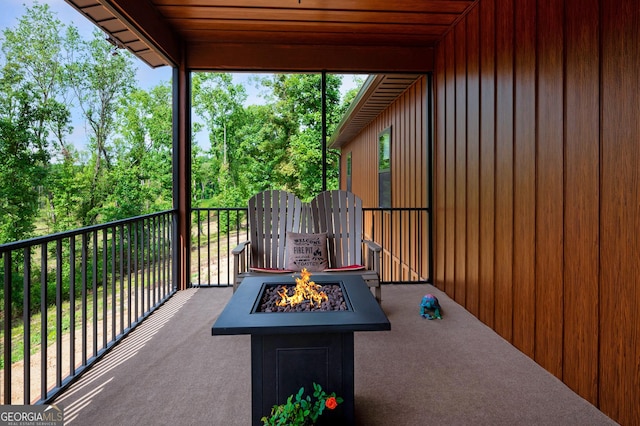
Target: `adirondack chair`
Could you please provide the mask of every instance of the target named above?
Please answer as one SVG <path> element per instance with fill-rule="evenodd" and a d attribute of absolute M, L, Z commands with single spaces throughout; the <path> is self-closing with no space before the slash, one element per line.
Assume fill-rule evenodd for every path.
<path fill-rule="evenodd" d="M 381 248 L 378 244 L 362 238 L 362 200 L 353 193 L 339 190 L 321 192 L 311 202 L 311 222 L 315 233 L 327 232 L 328 257 L 330 273 L 353 274 L 360 274 L 368 285 L 374 288 L 376 300 L 381 301 L 381 289 L 379 279 L 380 256 Z M 364 270 L 349 270 L 360 265 L 364 266 Z"/>
<path fill-rule="evenodd" d="M 242 243 L 232 250 L 234 258 L 234 292 L 244 277 L 250 274 L 259 274 L 259 272 L 251 271 L 251 268 L 262 268 L 266 270 L 285 270 L 286 262 L 285 242 L 287 231 L 296 232 L 306 232 L 310 230 L 309 221 L 309 207 L 293 194 L 284 191 L 274 190 L 268 190 L 255 195 L 248 201 L 249 240 Z M 250 264 L 246 264 L 247 256 Z"/>
<path fill-rule="evenodd" d="M 381 301 L 381 292 L 379 280 L 380 246 L 370 241 L 362 241 L 362 202 L 360 198 L 351 193 L 343 191 L 328 191 L 322 193 L 312 200 L 311 205 L 303 203 L 294 195 L 285 191 L 272 190 L 256 194 L 249 200 L 248 207 L 249 239 L 236 247 L 232 252 L 234 259 L 234 292 L 245 277 L 287 272 L 286 232 L 307 233 L 327 233 L 327 254 L 329 270 L 312 272 L 315 274 L 360 274 L 369 287 L 374 287 L 376 300 Z M 366 247 L 367 255 L 363 258 L 363 247 Z"/>

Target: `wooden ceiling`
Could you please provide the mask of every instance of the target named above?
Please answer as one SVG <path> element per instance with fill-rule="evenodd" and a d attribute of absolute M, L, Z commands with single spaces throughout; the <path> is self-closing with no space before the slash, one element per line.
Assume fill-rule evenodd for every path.
<path fill-rule="evenodd" d="M 152 67 L 183 65 L 191 69 L 266 71 L 314 71 L 323 70 L 348 72 L 422 72 L 431 70 L 433 62 L 433 48 L 454 23 L 477 1 L 450 0 L 150 0 L 65 0 L 110 35 L 116 44 L 128 49 Z"/>

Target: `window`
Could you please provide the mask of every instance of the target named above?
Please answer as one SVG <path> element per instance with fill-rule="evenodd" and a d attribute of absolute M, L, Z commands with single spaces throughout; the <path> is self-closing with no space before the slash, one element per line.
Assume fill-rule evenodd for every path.
<path fill-rule="evenodd" d="M 378 158 L 378 165 L 379 183 L 378 187 L 379 195 L 379 208 L 391 208 L 391 164 L 390 160 L 391 138 L 391 129 L 390 127 L 379 133 Z"/>
<path fill-rule="evenodd" d="M 347 153 L 346 168 L 346 190 L 350 192 L 352 192 L 352 152 Z"/>

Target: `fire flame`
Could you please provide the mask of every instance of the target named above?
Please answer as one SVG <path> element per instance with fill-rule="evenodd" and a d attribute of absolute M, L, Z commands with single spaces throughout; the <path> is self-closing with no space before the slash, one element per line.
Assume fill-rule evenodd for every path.
<path fill-rule="evenodd" d="M 287 289 L 285 286 L 278 294 L 282 297 L 277 303 L 278 306 L 294 306 L 308 300 L 311 306 L 319 305 L 324 301 L 328 300 L 328 297 L 325 292 L 320 291 L 321 286 L 312 281 L 310 281 L 311 273 L 304 268 L 300 273 L 301 277 L 299 278 L 295 277 L 296 285 L 294 294 L 290 296 L 287 295 Z"/>

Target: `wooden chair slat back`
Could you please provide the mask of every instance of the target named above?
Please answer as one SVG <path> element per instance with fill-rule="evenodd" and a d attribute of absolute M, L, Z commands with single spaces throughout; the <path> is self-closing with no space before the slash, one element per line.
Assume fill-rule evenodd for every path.
<path fill-rule="evenodd" d="M 315 232 L 327 232 L 329 265 L 332 269 L 352 265 L 362 265 L 362 200 L 353 193 L 340 190 L 322 192 L 311 201 L 311 214 Z"/>
<path fill-rule="evenodd" d="M 254 267 L 275 268 L 285 269 L 285 244 L 287 231 L 298 232 L 306 232 L 306 224 L 309 219 L 303 218 L 303 204 L 296 196 L 285 191 L 275 190 L 268 190 L 255 195 L 249 200 L 248 207 L 250 243 L 250 265 Z"/>

